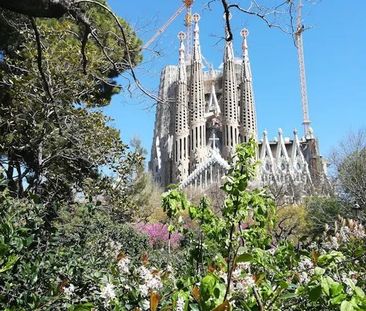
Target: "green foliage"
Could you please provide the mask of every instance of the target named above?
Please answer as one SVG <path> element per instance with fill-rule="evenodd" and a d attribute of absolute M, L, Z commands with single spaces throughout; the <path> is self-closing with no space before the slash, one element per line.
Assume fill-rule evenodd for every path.
<path fill-rule="evenodd" d="M 336 190 L 339 197 L 346 202 L 347 202 L 348 214 L 353 213 L 358 218 L 365 222 L 366 200 L 366 182 L 364 177 L 366 173 L 366 129 L 364 128 L 349 134 L 338 145 L 334 150 L 331 156 L 331 164 L 333 164 Z"/>
<path fill-rule="evenodd" d="M 366 183 L 364 177 L 366 174 L 366 142 L 364 142 L 363 148 L 358 150 L 354 150 L 351 154 L 347 155 L 343 160 L 337 167 L 338 171 L 339 180 L 347 199 L 353 204 L 357 204 L 359 209 L 361 209 L 362 213 L 365 214 L 366 204 Z"/>
<path fill-rule="evenodd" d="M 334 224 L 335 219 L 339 216 L 348 217 L 352 215 L 350 208 L 345 202 L 336 197 L 309 197 L 305 203 L 305 206 L 307 210 L 309 224 L 310 226 L 310 233 L 316 236 L 323 233 L 325 224 L 332 227 Z"/>
<path fill-rule="evenodd" d="M 146 237 L 138 234 L 130 226 L 119 223 L 119 219 L 113 218 L 113 213 L 90 204 L 62 206 L 52 210 L 42 205 L 24 200 L 14 199 L 9 196 L 7 192 L 2 192 L 0 198 L 0 308 L 8 310 L 57 310 L 61 309 L 80 310 L 91 310 L 91 307 L 103 308 L 104 302 L 100 295 L 101 287 L 106 276 L 114 271 L 117 256 L 128 255 L 136 260 L 145 252 L 149 250 L 149 245 Z M 57 214 L 51 222 L 48 216 L 51 212 Z"/>
<path fill-rule="evenodd" d="M 207 198 L 203 197 L 197 206 L 190 203 L 176 186 L 163 195 L 162 206 L 167 215 L 171 233 L 178 231 L 184 236 L 185 247 L 177 250 L 150 250 L 146 237 L 136 234 L 132 228 L 120 223 L 120 218 L 114 209 L 92 204 L 74 204 L 50 206 L 13 198 L 6 191 L 1 194 L 1 202 L 0 261 L 0 307 L 9 310 L 93 310 L 135 310 L 200 310 L 204 311 L 247 310 L 366 310 L 365 290 L 366 286 L 366 231 L 359 222 L 340 218 L 332 227 L 326 226 L 323 236 L 310 245 L 300 247 L 300 243 L 295 247 L 289 239 L 276 241 L 273 237 L 275 227 L 275 208 L 273 202 L 263 190 L 250 188 L 250 181 L 256 171 L 254 159 L 255 144 L 252 140 L 248 145 L 238 145 L 236 158 L 223 186 L 226 196 L 222 213 L 215 213 Z M 188 214 L 189 220 L 183 217 Z"/>
<path fill-rule="evenodd" d="M 84 52 L 87 61 L 85 69 L 81 49 L 85 27 L 70 15 L 59 19 L 36 19 L 36 24 L 40 37 L 42 49 L 41 60 L 38 53 L 35 33 L 29 19 L 1 9 L 0 20 L 0 31 L 2 38 L 0 42 L 0 124 L 0 164 L 4 169 L 10 194 L 17 197 L 37 195 L 42 202 L 49 203 L 56 200 L 63 201 L 72 201 L 75 193 L 80 193 L 86 197 L 100 195 L 109 203 L 123 202 L 124 191 L 137 162 L 142 160 L 140 155 L 129 153 L 126 145 L 121 142 L 119 132 L 107 124 L 111 121 L 98 108 L 106 105 L 110 102 L 112 95 L 120 91 L 115 80 L 119 73 L 126 69 L 126 48 L 121 41 L 118 27 L 112 16 L 106 10 L 91 6 L 86 6 L 84 12 L 89 21 L 95 28 L 98 42 L 91 38 L 86 42 Z M 120 19 L 126 33 L 132 64 L 136 65 L 141 59 L 139 52 L 141 43 L 127 23 Z M 117 188 L 107 173 L 114 172 L 119 181 Z M 46 78 L 42 78 L 41 70 Z"/>
<path fill-rule="evenodd" d="M 143 161 L 139 161 L 134 172 L 133 177 L 129 186 L 126 190 L 130 202 L 134 211 L 134 218 L 139 221 L 149 218 L 150 222 L 158 222 L 165 219 L 161 210 L 161 197 L 162 191 L 157 183 L 155 183 L 150 172 L 146 172 Z M 139 139 L 135 137 L 130 143 L 133 153 L 140 155 L 144 160 L 147 153 L 145 149 L 143 148 Z M 160 216 L 157 210 L 160 210 Z"/>
<path fill-rule="evenodd" d="M 354 223 L 349 228 L 342 222 L 338 241 L 334 247 L 331 236 L 323 237 L 319 244 L 313 244 L 308 248 L 295 248 L 289 240 L 280 239 L 277 243 L 273 239 L 275 224 L 273 203 L 263 190 L 257 189 L 249 190 L 248 185 L 255 172 L 254 154 L 255 146 L 253 140 L 247 145 L 238 145 L 236 158 L 223 186 L 226 197 L 221 215 L 213 212 L 207 199 L 203 196 L 199 206 L 193 206 L 175 187 L 165 194 L 163 200 L 164 209 L 174 225 L 172 229 L 184 233 L 190 247 L 187 255 L 192 267 L 182 272 L 182 280 L 177 289 L 188 297 L 184 305 L 189 310 L 228 310 L 232 308 L 241 310 L 336 310 L 350 308 L 351 304 L 354 310 L 363 310 L 365 301 L 362 289 L 365 281 L 362 265 L 353 263 L 357 249 L 358 260 L 364 262 L 364 252 L 360 248 L 366 236 L 363 227 Z M 198 225 L 192 231 L 182 222 L 182 213 L 188 209 L 190 218 Z M 349 276 L 348 272 L 357 277 L 357 289 Z M 355 237 L 346 240 L 344 231 Z M 170 305 L 168 300 L 161 305 Z"/>
<path fill-rule="evenodd" d="M 303 204 L 299 205 L 289 205 L 278 207 L 277 206 L 276 213 L 277 220 L 274 233 L 276 240 L 285 240 L 287 239 L 291 241 L 295 244 L 300 241 L 311 235 L 312 224 L 310 220 L 311 214 L 307 207 Z"/>

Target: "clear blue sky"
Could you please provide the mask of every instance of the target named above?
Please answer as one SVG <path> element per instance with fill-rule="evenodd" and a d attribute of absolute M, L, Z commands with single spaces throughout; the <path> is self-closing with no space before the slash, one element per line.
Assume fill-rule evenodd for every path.
<path fill-rule="evenodd" d="M 366 27 L 364 15 L 366 8 L 366 1 L 327 0 L 306 2 L 304 17 L 304 24 L 312 27 L 304 33 L 304 43 L 310 118 L 315 134 L 319 138 L 321 152 L 326 157 L 335 145 L 350 132 L 366 127 Z M 259 134 L 266 128 L 270 138 L 275 137 L 280 126 L 286 136 L 292 136 L 292 130 L 297 127 L 302 134 L 302 120 L 297 55 L 291 37 L 277 29 L 270 29 L 256 17 L 234 11 L 232 19 L 236 57 L 241 55 L 239 30 L 245 26 L 251 32 L 248 39 L 249 51 L 253 75 Z M 131 96 L 126 91 L 113 98 L 111 105 L 106 108 L 105 112 L 116 120 L 111 123 L 121 131 L 122 139 L 127 143 L 134 135 L 141 139 L 144 147 L 150 152 L 151 147 L 155 114 L 154 101 L 134 90 Z M 147 41 L 169 18 L 181 4 L 181 0 L 138 0 L 134 1 L 120 0 L 109 0 L 109 4 L 118 15 L 126 19 L 135 29 L 142 40 Z M 161 68 L 168 64 L 177 64 L 178 48 L 177 33 L 184 29 L 183 21 L 184 12 L 159 38 L 152 47 L 159 51 L 159 55 L 150 51 L 144 51 L 144 61 L 137 69 L 138 76 L 145 87 L 153 92 L 157 92 Z M 223 21 L 220 1 L 213 2 L 211 10 L 204 7 L 208 0 L 196 0 L 193 10 L 201 15 L 200 27 L 201 49 L 205 58 L 217 68 L 221 64 L 223 53 Z M 125 84 L 125 79 L 120 79 L 121 83 Z M 237 1 L 243 3 L 248 1 Z"/>

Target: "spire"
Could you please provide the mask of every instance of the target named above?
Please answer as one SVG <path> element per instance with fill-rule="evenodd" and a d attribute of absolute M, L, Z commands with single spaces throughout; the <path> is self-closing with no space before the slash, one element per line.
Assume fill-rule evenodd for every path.
<path fill-rule="evenodd" d="M 189 103 L 190 107 L 189 111 L 190 113 L 190 139 L 191 155 L 190 159 L 193 168 L 204 160 L 206 148 L 206 132 L 205 109 L 205 100 L 204 83 L 202 67 L 202 59 L 199 41 L 199 29 L 198 22 L 201 17 L 197 14 L 193 14 L 194 30 L 194 40 L 190 82 L 190 99 Z"/>
<path fill-rule="evenodd" d="M 230 61 L 234 60 L 234 55 L 232 41 L 226 41 L 225 47 L 224 58 L 224 62 L 230 60 Z"/>
<path fill-rule="evenodd" d="M 179 72 L 178 76 L 179 81 L 184 80 L 186 80 L 186 73 L 185 54 L 185 50 L 184 41 L 186 37 L 185 33 L 183 32 L 179 32 L 178 36 L 179 42 L 180 40 L 179 57 Z"/>
<path fill-rule="evenodd" d="M 237 82 L 235 68 L 234 55 L 232 41 L 226 41 L 225 45 L 224 56 L 223 63 L 224 61 L 223 76 L 223 131 L 224 137 L 223 141 L 224 151 L 224 157 L 229 158 L 232 156 L 235 149 L 235 145 L 239 143 L 239 126 L 238 105 L 237 86 Z M 227 28 L 225 31 L 227 32 Z"/>
<path fill-rule="evenodd" d="M 249 32 L 248 30 L 244 28 L 241 32 L 241 36 L 243 37 L 242 45 L 243 59 L 243 78 L 249 81 L 253 80 L 252 79 L 252 77 L 250 65 L 248 50 L 247 38 L 249 34 Z"/>
<path fill-rule="evenodd" d="M 193 52 L 193 61 L 196 61 L 201 62 L 202 57 L 201 56 L 200 44 L 199 39 L 199 27 L 198 23 L 200 19 L 200 15 L 196 13 L 194 14 L 193 15 L 194 29 L 194 33 Z"/>
<path fill-rule="evenodd" d="M 221 112 L 219 104 L 217 98 L 216 94 L 215 85 L 213 81 L 211 84 L 211 91 L 209 99 L 208 110 L 214 112 L 215 115 L 219 115 Z"/>
<path fill-rule="evenodd" d="M 243 136 L 242 141 L 247 142 L 251 138 L 257 139 L 257 126 L 255 106 L 254 99 L 254 95 L 252 81 L 252 76 L 248 52 L 248 48 L 247 39 L 249 32 L 246 28 L 241 31 L 241 36 L 243 37 L 242 46 L 243 59 L 242 66 L 241 98 L 241 117 L 240 115 L 241 131 Z"/>
<path fill-rule="evenodd" d="M 184 41 L 186 36 L 184 32 L 181 32 L 177 35 L 180 42 L 179 54 L 178 75 L 177 91 L 176 95 L 175 118 L 174 150 L 175 170 L 173 171 L 175 182 L 180 182 L 188 176 L 188 167 L 189 163 L 188 156 L 188 137 L 189 133 L 188 120 L 188 102 L 187 79 L 185 59 L 185 52 Z"/>
<path fill-rule="evenodd" d="M 234 56 L 232 40 L 228 41 L 226 39 L 224 54 L 224 62 L 230 60 L 234 60 Z M 228 32 L 227 28 L 225 28 L 226 38 L 228 37 Z"/>

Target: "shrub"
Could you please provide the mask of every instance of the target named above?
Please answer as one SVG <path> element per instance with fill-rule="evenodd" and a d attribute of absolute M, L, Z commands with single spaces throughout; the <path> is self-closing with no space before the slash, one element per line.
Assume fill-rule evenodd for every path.
<path fill-rule="evenodd" d="M 176 248 L 180 245 L 181 235 L 178 233 L 169 233 L 167 225 L 159 223 L 140 223 L 135 226 L 138 231 L 145 234 L 149 237 L 149 241 L 151 245 L 155 248 L 163 248 L 168 246 L 169 240 L 172 248 Z"/>
<path fill-rule="evenodd" d="M 127 255 L 133 260 L 138 261 L 139 257 L 150 249 L 147 237 L 138 233 L 131 226 L 119 223 L 107 211 L 92 205 L 77 205 L 62 206 L 52 209 L 28 200 L 22 200 L 11 198 L 5 190 L 0 195 L 0 310 L 48 310 L 71 309 L 75 306 L 82 305 L 90 310 L 87 304 L 102 309 L 105 301 L 102 288 L 106 282 L 105 277 L 112 273 L 113 269 L 117 269 L 117 258 Z"/>

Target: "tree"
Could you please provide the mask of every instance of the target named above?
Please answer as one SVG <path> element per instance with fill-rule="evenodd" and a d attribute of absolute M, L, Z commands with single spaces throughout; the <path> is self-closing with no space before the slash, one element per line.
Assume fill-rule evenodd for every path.
<path fill-rule="evenodd" d="M 342 198 L 351 204 L 356 210 L 361 210 L 364 214 L 366 207 L 366 130 L 360 130 L 356 133 L 350 134 L 346 139 L 339 143 L 338 147 L 332 152 L 332 163 L 335 169 L 335 179 L 338 191 Z"/>
<path fill-rule="evenodd" d="M 157 183 L 155 183 L 150 172 L 146 172 L 144 163 L 145 162 L 141 161 L 134 172 L 131 182 L 128 188 L 127 192 L 130 198 L 131 203 L 133 206 L 134 214 L 135 218 L 139 221 L 153 218 L 159 215 L 160 204 L 161 198 L 162 190 Z M 138 137 L 134 137 L 130 143 L 131 148 L 134 153 L 139 155 L 145 160 L 147 152 L 142 146 L 141 141 Z"/>
<path fill-rule="evenodd" d="M 80 12 L 93 26 L 90 34 L 85 24 L 69 11 L 56 19 L 34 19 L 0 8 L 0 54 L 0 163 L 12 195 L 20 197 L 35 193 L 45 202 L 49 203 L 55 199 L 70 200 L 76 192 L 88 195 L 87 190 L 102 193 L 106 197 L 113 198 L 112 191 L 117 190 L 112 180 L 105 172 L 115 171 L 120 180 L 119 189 L 123 189 L 123 185 L 134 166 L 140 159 L 139 155 L 128 153 L 128 147 L 121 142 L 118 131 L 107 125 L 109 121 L 97 108 L 108 104 L 113 94 L 121 90 L 117 85 L 115 79 L 120 73 L 141 61 L 140 48 L 141 42 L 130 27 L 122 20 L 117 18 L 106 9 L 101 10 L 78 3 Z M 122 25 L 125 37 L 119 36 Z M 5 1 L 1 1 L 0 7 L 4 7 Z M 104 6 L 102 1 L 95 4 Z M 89 35 L 94 39 L 89 41 Z"/>
<path fill-rule="evenodd" d="M 335 196 L 333 197 L 317 197 L 310 197 L 305 201 L 305 205 L 307 212 L 308 232 L 309 236 L 317 236 L 321 235 L 324 231 L 324 227 L 327 226 L 330 228 L 334 228 L 334 222 L 340 217 L 345 217 L 352 218 L 352 213 L 350 210 L 350 206 L 340 198 Z"/>

